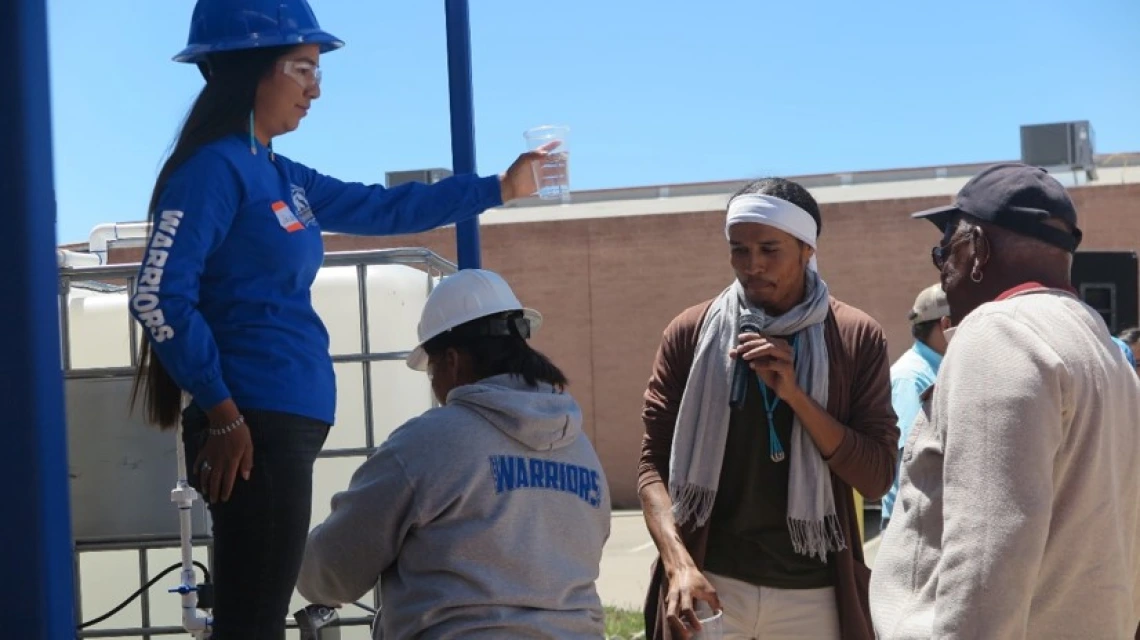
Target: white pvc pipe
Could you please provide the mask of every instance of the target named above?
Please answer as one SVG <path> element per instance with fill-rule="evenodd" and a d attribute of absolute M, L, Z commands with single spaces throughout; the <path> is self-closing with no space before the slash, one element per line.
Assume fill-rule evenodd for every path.
<path fill-rule="evenodd" d="M 150 228 L 150 222 L 135 222 L 133 223 L 107 223 L 98 225 L 92 229 L 89 235 L 88 251 L 100 258 L 100 264 L 107 264 L 108 243 L 126 240 L 144 240 L 149 236 Z"/>
<path fill-rule="evenodd" d="M 87 266 L 96 266 L 101 264 L 101 260 L 99 256 L 94 254 L 67 250 L 59 249 L 57 252 L 57 267 L 64 267 Z"/>
<path fill-rule="evenodd" d="M 196 572 L 193 563 L 192 528 L 192 506 L 198 495 L 194 488 L 189 485 L 188 480 L 185 449 L 182 437 L 182 429 L 180 425 L 175 433 L 178 481 L 171 493 L 171 499 L 179 508 L 181 552 L 181 582 L 180 587 L 183 627 L 196 638 L 208 638 L 210 634 L 211 619 L 206 613 L 198 609 L 197 582 Z"/>

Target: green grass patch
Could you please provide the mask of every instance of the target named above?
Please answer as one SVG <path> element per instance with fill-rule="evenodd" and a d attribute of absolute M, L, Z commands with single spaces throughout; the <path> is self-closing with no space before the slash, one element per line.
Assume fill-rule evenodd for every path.
<path fill-rule="evenodd" d="M 644 623 L 643 612 L 607 606 L 604 608 L 605 618 L 605 635 L 608 640 L 630 640 L 636 636 L 644 637 Z"/>

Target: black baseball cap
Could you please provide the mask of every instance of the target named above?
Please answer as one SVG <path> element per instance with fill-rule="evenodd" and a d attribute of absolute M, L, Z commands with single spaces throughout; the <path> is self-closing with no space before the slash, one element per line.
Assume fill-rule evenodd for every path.
<path fill-rule="evenodd" d="M 967 182 L 958 193 L 952 205 L 927 210 L 912 214 L 913 218 L 929 220 L 942 230 L 959 214 L 965 214 L 1024 235 L 1030 236 L 1073 253 L 1082 241 L 1082 231 L 1078 228 L 1076 209 L 1065 188 L 1043 168 L 1017 163 L 1002 163 L 988 167 Z M 1043 223 L 1050 218 L 1056 218 L 1068 223 L 1071 233 Z"/>

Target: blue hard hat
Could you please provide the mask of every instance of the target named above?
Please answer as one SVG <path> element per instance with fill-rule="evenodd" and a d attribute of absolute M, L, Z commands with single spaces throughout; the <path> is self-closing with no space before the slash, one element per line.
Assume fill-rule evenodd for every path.
<path fill-rule="evenodd" d="M 322 54 L 344 46 L 344 42 L 321 29 L 313 12 L 306 0 L 198 0 L 193 11 L 187 46 L 173 58 L 175 62 L 200 63 L 210 54 L 263 47 L 289 46 L 305 44 L 319 44 Z"/>

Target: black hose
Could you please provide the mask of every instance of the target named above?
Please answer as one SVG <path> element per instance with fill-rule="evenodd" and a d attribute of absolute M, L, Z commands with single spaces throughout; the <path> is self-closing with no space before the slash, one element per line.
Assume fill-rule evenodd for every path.
<path fill-rule="evenodd" d="M 105 614 L 87 622 L 79 624 L 76 629 L 81 630 L 102 622 L 117 614 L 160 580 L 172 572 L 181 568 L 182 564 L 180 562 L 165 569 L 154 577 L 120 604 Z M 204 565 L 197 561 L 193 561 L 193 565 L 203 571 L 205 583 L 210 583 L 210 576 L 209 571 Z"/>
<path fill-rule="evenodd" d="M 182 564 L 180 562 L 164 569 L 117 606 L 103 615 L 77 626 L 78 631 L 100 623 L 110 618 L 121 611 L 146 591 L 152 587 L 160 580 L 172 572 L 181 568 Z M 193 565 L 202 571 L 205 583 L 210 583 L 210 574 L 208 568 L 198 561 L 193 561 Z M 359 602 L 352 602 L 353 605 L 375 616 L 378 611 Z"/>

